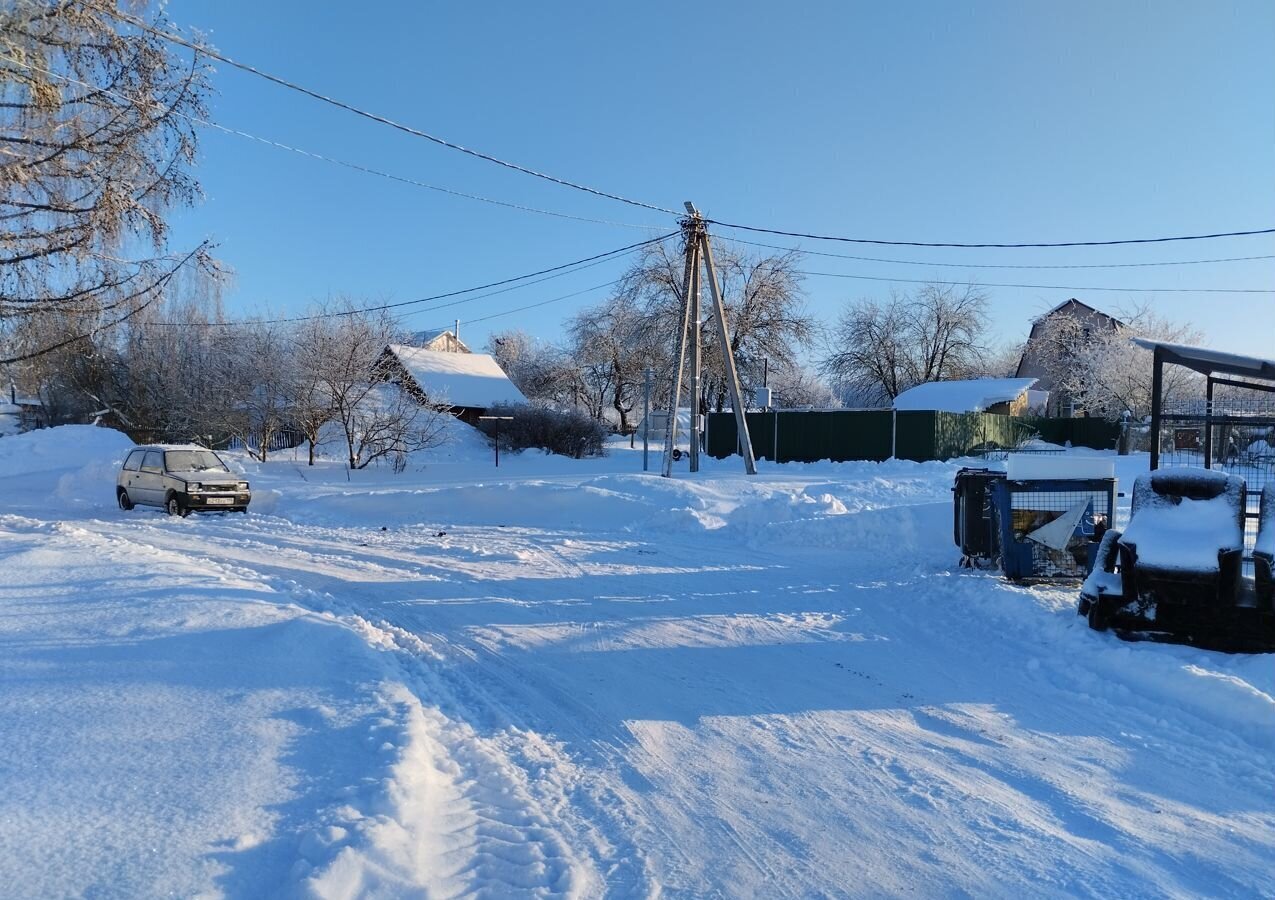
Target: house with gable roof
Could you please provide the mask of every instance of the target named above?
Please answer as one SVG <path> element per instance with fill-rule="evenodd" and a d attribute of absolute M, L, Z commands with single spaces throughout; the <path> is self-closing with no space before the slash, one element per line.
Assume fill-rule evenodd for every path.
<path fill-rule="evenodd" d="M 1079 300 L 1072 298 L 1048 311 L 1034 321 L 1015 375 L 1019 378 L 1036 378 L 1035 390 L 1050 392 L 1045 414 L 1056 417 L 1071 417 L 1083 414 L 1082 410 L 1077 408 L 1073 399 L 1055 387 L 1046 363 L 1051 349 L 1046 346 L 1045 338 L 1052 324 L 1060 317 L 1069 317 L 1080 325 L 1079 333 L 1083 338 L 1101 331 L 1116 331 L 1126 327 L 1123 322 Z"/>
<path fill-rule="evenodd" d="M 386 346 L 373 369 L 378 379 L 397 385 L 421 402 L 445 404 L 455 416 L 472 425 L 492 406 L 503 404 L 527 404 L 527 399 L 491 355 L 469 352 L 442 351 L 396 344 Z"/>

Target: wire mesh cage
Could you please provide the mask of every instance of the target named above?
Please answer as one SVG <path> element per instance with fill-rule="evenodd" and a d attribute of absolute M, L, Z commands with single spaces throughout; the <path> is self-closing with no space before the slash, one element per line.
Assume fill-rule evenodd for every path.
<path fill-rule="evenodd" d="M 1116 483 L 1114 478 L 1095 479 L 1006 480 L 996 483 L 994 492 L 1002 570 L 1007 577 L 1018 579 L 1082 579 L 1088 574 L 1098 542 L 1115 519 Z"/>
<path fill-rule="evenodd" d="M 1246 502 L 1244 576 L 1253 576 L 1252 553 L 1257 536 L 1261 489 L 1268 485 L 1275 485 L 1275 396 L 1268 385 L 1245 385 L 1232 382 L 1219 387 L 1212 398 L 1191 397 L 1163 403 L 1160 415 L 1158 454 L 1158 468 L 1189 466 L 1213 469 L 1244 478 L 1248 493 Z"/>

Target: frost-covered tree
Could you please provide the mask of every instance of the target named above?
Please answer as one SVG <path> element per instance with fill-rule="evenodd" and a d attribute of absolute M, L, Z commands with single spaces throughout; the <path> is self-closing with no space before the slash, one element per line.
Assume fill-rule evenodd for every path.
<path fill-rule="evenodd" d="M 396 469 L 411 452 L 439 445 L 445 438 L 449 415 L 439 397 L 431 404 L 388 382 L 377 371 L 377 361 L 398 332 L 396 322 L 384 311 L 365 311 L 347 300 L 319 307 L 308 325 L 297 333 L 295 342 L 299 364 L 312 369 L 314 396 L 325 398 L 331 421 L 340 430 L 350 469 L 360 469 L 387 456 L 395 460 Z"/>
<path fill-rule="evenodd" d="M 888 301 L 862 300 L 849 304 L 832 331 L 820 369 L 843 394 L 872 405 L 886 405 L 902 392 L 920 383 L 976 376 L 984 368 L 985 340 L 987 329 L 987 295 L 978 287 L 929 284 L 912 293 L 893 293 Z"/>
<path fill-rule="evenodd" d="M 1084 322 L 1074 317 L 1060 316 L 1050 318 L 1039 336 L 1042 362 L 1056 390 L 1063 392 L 1088 414 L 1118 422 L 1127 413 L 1138 422 L 1150 415 L 1152 395 L 1152 352 L 1133 343 L 1134 337 L 1190 344 L 1200 341 L 1200 332 L 1189 324 L 1171 322 L 1144 305 L 1121 311 L 1119 326 L 1109 329 L 1089 329 Z M 1166 367 L 1163 391 L 1165 399 L 1171 400 L 1191 390 L 1199 378 L 1183 367 Z"/>
<path fill-rule="evenodd" d="M 714 257 L 725 309 L 731 349 L 746 396 L 762 384 L 764 370 L 794 364 L 816 336 L 816 323 L 804 307 L 801 275 L 797 268 L 801 256 L 795 252 L 768 256 L 750 256 L 718 242 L 714 243 Z M 660 395 L 666 396 L 682 315 L 681 297 L 684 257 L 680 251 L 663 243 L 649 246 L 619 284 L 616 296 L 642 310 L 659 340 L 652 346 L 650 363 L 660 375 Z M 701 410 L 722 409 L 729 400 L 725 364 L 711 311 L 711 296 L 707 282 L 703 287 L 701 337 L 703 374 L 699 400 Z"/>
<path fill-rule="evenodd" d="M 630 295 L 621 294 L 576 315 L 569 324 L 570 346 L 569 353 L 579 370 L 590 401 L 590 410 L 596 419 L 602 419 L 607 409 L 615 415 L 614 423 L 622 434 L 631 430 L 630 415 L 642 403 L 644 371 L 664 350 L 662 337 L 654 322 Z"/>
<path fill-rule="evenodd" d="M 264 463 L 277 436 L 294 426 L 292 385 L 302 374 L 292 352 L 294 343 L 283 324 L 272 322 L 244 322 L 234 328 L 234 344 L 219 356 L 221 386 L 228 396 L 220 411 L 223 417 L 221 432 L 237 438 L 250 454 Z"/>
<path fill-rule="evenodd" d="M 520 329 L 512 329 L 492 334 L 485 347 L 527 399 L 556 403 L 569 402 L 576 389 L 578 376 L 563 350 L 549 343 L 535 338 Z"/>
<path fill-rule="evenodd" d="M 800 365 L 790 365 L 771 371 L 769 381 L 776 405 L 791 408 L 831 409 L 840 407 L 842 403 L 830 386 L 817 374 Z"/>
<path fill-rule="evenodd" d="M 324 378 L 325 367 L 323 357 L 327 344 L 325 337 L 327 325 L 323 319 L 311 319 L 297 324 L 292 331 L 289 348 L 291 364 L 283 389 L 289 408 L 291 423 L 306 439 L 309 465 L 314 466 L 317 447 L 321 440 L 323 428 L 332 421 L 335 414 L 333 398 Z"/>
<path fill-rule="evenodd" d="M 0 157 L 0 319 L 10 327 L 0 358 L 21 361 L 63 349 L 81 337 L 92 337 L 154 303 L 176 270 L 192 264 L 211 266 L 206 246 L 173 250 L 168 245 L 167 212 L 197 200 L 200 189 L 190 170 L 196 157 L 198 132 L 193 120 L 204 117 L 209 70 L 200 54 L 182 55 L 158 37 L 123 22 L 117 0 L 10 0 L 0 6 Z M 48 313 L 54 314 L 53 341 L 39 343 L 40 329 L 12 330 L 13 321 Z M 162 6 L 137 3 L 131 8 L 164 25 Z"/>

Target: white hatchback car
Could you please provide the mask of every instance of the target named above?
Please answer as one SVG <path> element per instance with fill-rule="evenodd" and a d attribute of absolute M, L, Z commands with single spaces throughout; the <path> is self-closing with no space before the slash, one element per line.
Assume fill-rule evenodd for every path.
<path fill-rule="evenodd" d="M 191 510 L 232 510 L 246 513 L 251 498 L 250 483 L 238 479 L 214 451 L 194 445 L 152 445 L 139 447 L 130 452 L 117 478 L 117 499 L 121 509 L 130 510 L 136 505 L 148 505 L 163 508 L 171 515 L 186 517 Z"/>

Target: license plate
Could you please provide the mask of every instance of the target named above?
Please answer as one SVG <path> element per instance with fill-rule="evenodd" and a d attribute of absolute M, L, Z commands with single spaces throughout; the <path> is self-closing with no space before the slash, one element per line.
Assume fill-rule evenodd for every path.
<path fill-rule="evenodd" d="M 234 502 L 234 498 L 226 497 L 209 497 L 206 502 L 210 505 L 232 505 Z"/>

